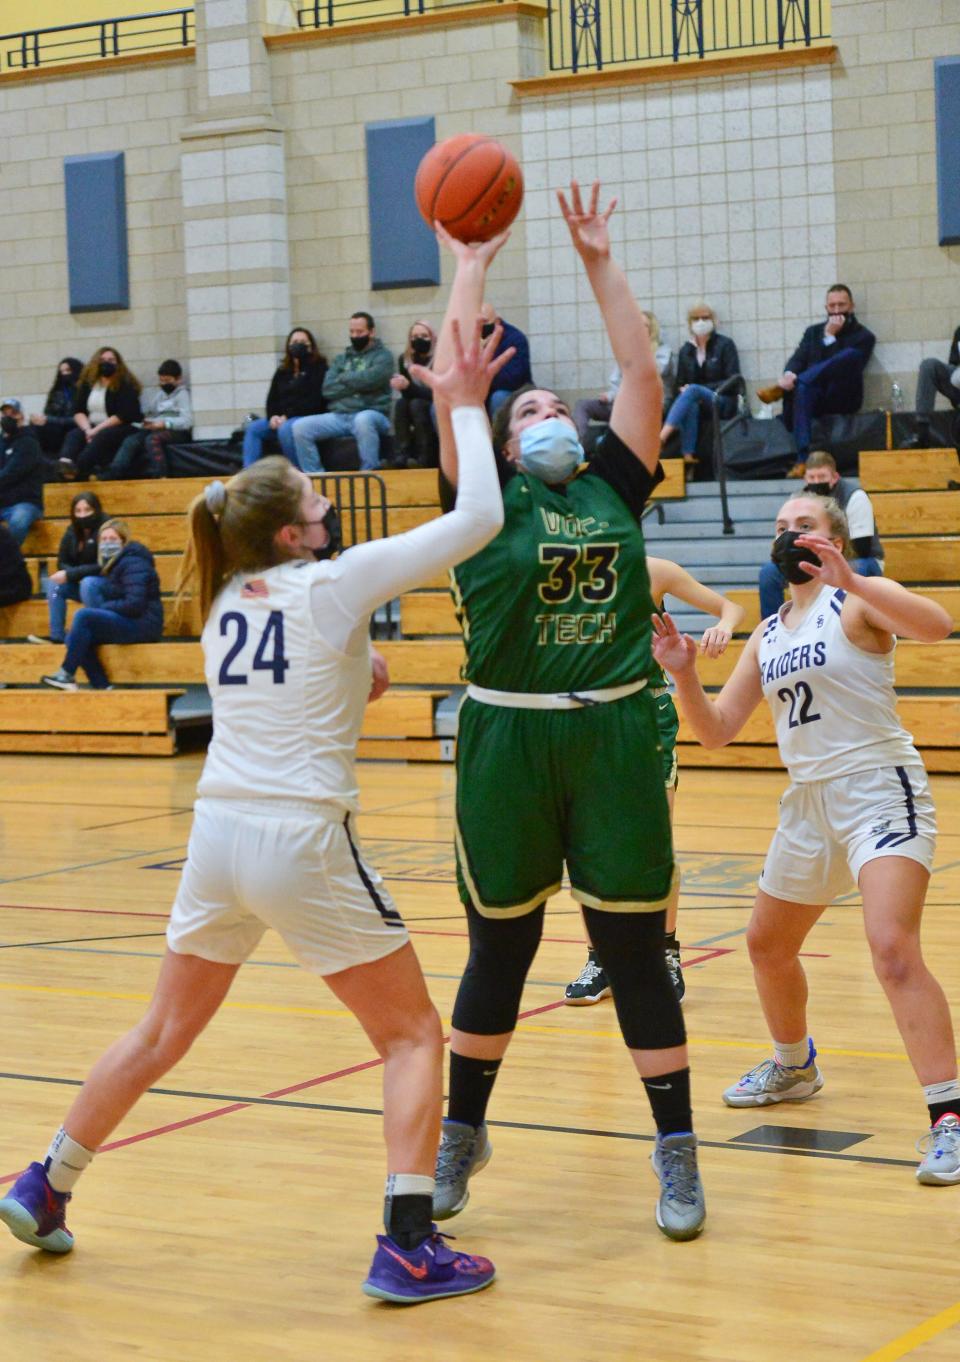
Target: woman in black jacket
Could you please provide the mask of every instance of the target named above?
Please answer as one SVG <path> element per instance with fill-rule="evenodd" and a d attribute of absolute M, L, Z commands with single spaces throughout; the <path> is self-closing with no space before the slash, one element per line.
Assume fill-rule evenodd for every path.
<path fill-rule="evenodd" d="M 429 324 L 421 320 L 414 323 L 409 330 L 407 346 L 399 361 L 397 374 L 390 379 L 391 386 L 399 395 L 394 411 L 394 426 L 398 446 L 395 464 L 399 467 L 437 467 L 439 460 L 439 443 L 432 416 L 433 395 L 430 388 L 413 380 L 409 372 L 410 363 L 431 367 L 436 340 L 435 332 Z"/>
<path fill-rule="evenodd" d="M 97 541 L 98 533 L 105 519 L 99 499 L 94 493 L 78 493 L 71 502 L 71 521 L 60 542 L 56 571 L 47 577 L 45 586 L 49 615 L 49 640 L 35 635 L 28 636 L 31 643 L 65 642 L 67 600 L 81 601 L 86 605 L 98 605 L 98 594 L 101 583 Z"/>
<path fill-rule="evenodd" d="M 7 606 L 28 599 L 32 593 L 32 584 L 19 545 L 4 523 L 0 520 L 0 606 Z"/>
<path fill-rule="evenodd" d="M 43 683 L 65 691 L 77 690 L 76 670 L 83 667 L 93 689 L 106 689 L 110 683 L 98 657 L 98 646 L 103 643 L 138 643 L 159 641 L 163 631 L 163 614 L 159 581 L 152 554 L 144 545 L 130 539 L 128 527 L 119 518 L 104 522 L 98 536 L 98 559 L 103 580 L 98 608 L 83 607 L 75 615 L 66 639 L 67 648 L 63 663 L 57 673 L 42 678 Z"/>
<path fill-rule="evenodd" d="M 293 421 L 299 417 L 322 414 L 327 408 L 322 389 L 328 362 L 319 352 L 315 338 L 305 327 L 296 327 L 288 335 L 283 359 L 273 377 L 266 401 L 266 417 L 253 420 L 245 427 L 243 443 L 243 466 L 248 466 L 263 456 L 265 442 L 272 439 L 279 443 L 280 450 L 295 466 L 299 467 L 293 439 Z"/>
<path fill-rule="evenodd" d="M 80 375 L 76 396 L 75 427 L 65 438 L 59 465 L 65 479 L 87 478 L 91 472 L 110 463 L 123 442 L 133 431 L 134 425 L 142 420 L 140 401 L 141 384 L 127 368 L 115 347 L 103 346 L 95 353 Z"/>
<path fill-rule="evenodd" d="M 696 452 L 701 415 L 708 414 L 717 401 L 716 390 L 727 379 L 739 373 L 739 360 L 736 346 L 732 339 L 718 333 L 715 328 L 715 313 L 706 303 L 697 303 L 688 310 L 688 325 L 691 337 L 681 348 L 678 356 L 675 399 L 671 405 L 661 432 L 661 446 L 665 445 L 675 430 L 680 432 L 681 452 L 689 472 L 697 462 Z M 732 395 L 725 395 L 719 399 L 719 414 L 724 420 L 736 412 L 736 398 Z"/>
<path fill-rule="evenodd" d="M 76 395 L 79 378 L 83 368 L 82 361 L 73 357 L 64 357 L 60 362 L 52 385 L 48 393 L 42 414 L 30 414 L 29 422 L 33 432 L 36 436 L 45 455 L 58 455 L 66 437 L 75 427 Z M 59 469 L 54 473 L 55 463 L 50 463 L 51 478 L 59 479 Z"/>

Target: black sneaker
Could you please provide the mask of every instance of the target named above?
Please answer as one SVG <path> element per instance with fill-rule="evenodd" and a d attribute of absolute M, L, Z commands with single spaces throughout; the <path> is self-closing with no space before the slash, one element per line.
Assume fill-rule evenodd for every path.
<path fill-rule="evenodd" d="M 564 1001 L 569 1005 L 589 1005 L 594 1004 L 610 996 L 612 992 L 607 975 L 599 961 L 596 952 L 591 949 L 586 962 L 576 979 L 566 986 Z"/>
<path fill-rule="evenodd" d="M 682 970 L 679 945 L 675 947 L 669 946 L 665 949 L 667 966 L 678 1002 L 683 999 L 685 992 L 685 983 Z"/>

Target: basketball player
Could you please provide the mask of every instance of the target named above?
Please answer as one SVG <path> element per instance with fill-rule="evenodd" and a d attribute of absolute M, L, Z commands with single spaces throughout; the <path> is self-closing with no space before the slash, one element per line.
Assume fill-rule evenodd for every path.
<path fill-rule="evenodd" d="M 950 1012 L 942 990 L 923 961 L 919 926 L 934 852 L 935 814 L 922 761 L 898 718 L 893 684 L 895 635 L 936 643 L 950 633 L 951 620 L 945 609 L 889 580 L 856 576 L 846 558 L 847 524 L 838 504 L 815 496 L 789 500 L 778 515 L 772 556 L 791 584 L 791 601 L 758 625 L 716 701 L 706 696 L 696 676 L 694 641 L 679 634 L 669 616 L 654 620 L 656 658 L 674 678 L 683 712 L 700 741 L 712 749 L 731 742 L 764 696 L 774 713 L 779 750 L 792 782 L 781 802 L 780 821 L 763 868 L 747 939 L 761 1003 L 773 1042 L 774 1056 L 754 1067 L 722 1095 L 729 1106 L 748 1107 L 811 1099 L 824 1085 L 806 1018 L 807 983 L 799 957 L 805 938 L 827 906 L 853 882 L 859 886 L 872 960 L 927 1101 L 931 1129 L 917 1174 L 920 1182 L 941 1185 L 960 1181 L 960 1092 Z"/>
<path fill-rule="evenodd" d="M 450 405 L 462 475 L 456 510 L 409 533 L 357 546 L 330 563 L 336 514 L 303 473 L 281 457 L 264 458 L 224 484 L 214 481 L 191 506 L 187 574 L 200 585 L 206 679 L 213 698 L 214 735 L 201 776 L 188 856 L 168 927 L 168 949 L 147 1016 L 97 1062 L 41 1163 L 33 1163 L 0 1204 L 0 1217 L 23 1242 L 60 1254 L 74 1247 L 64 1216 L 73 1186 L 102 1143 L 144 1092 L 178 1061 L 217 1011 L 238 971 L 269 925 L 279 932 L 300 962 L 323 977 L 337 998 L 355 1014 L 384 1062 L 384 1121 L 388 1165 L 385 1224 L 363 1291 L 405 1304 L 475 1291 L 490 1284 L 495 1272 L 489 1260 L 449 1250 L 433 1227 L 431 1207 L 442 1092 L 442 1032 L 405 927 L 377 872 L 364 861 L 353 830 L 358 801 L 354 752 L 371 683 L 369 619 L 373 609 L 480 549 L 502 524 L 502 507 L 483 404 L 489 383 L 509 354 L 494 361 L 497 332 L 479 349 L 480 322 L 467 355 L 453 335 L 452 363 L 443 372 L 420 370 L 416 376 Z"/>
<path fill-rule="evenodd" d="M 470 956 L 453 1011 L 449 1119 L 444 1122 L 433 1211 L 439 1220 L 455 1215 L 468 1202 L 467 1180 L 491 1158 L 485 1113 L 498 1070 L 516 1024 L 523 985 L 541 935 L 546 899 L 559 889 L 565 863 L 592 941 L 609 971 L 619 1024 L 650 1099 L 657 1130 L 652 1162 L 661 1184 L 656 1223 L 671 1239 L 692 1239 L 703 1229 L 705 1209 L 692 1128 L 690 1080 L 682 1012 L 670 981 L 663 949 L 665 910 L 673 892 L 674 870 L 670 823 L 660 758 L 649 613 L 653 609 L 639 517 L 658 478 L 661 386 L 645 320 L 610 252 L 608 220 L 615 204 L 600 212 L 596 183 L 585 208 L 577 184 L 559 204 L 602 315 L 623 378 L 604 443 L 588 466 L 566 403 L 547 389 L 521 389 L 498 409 L 494 433 L 505 508 L 505 527 L 489 546 L 456 569 L 455 588 L 465 638 L 467 693 L 459 717 L 456 812 L 458 879 L 468 921 Z M 445 325 L 437 351 L 443 364 L 449 319 L 473 316 L 482 302 L 486 271 L 499 243 L 470 248 L 439 232 L 458 261 Z M 447 495 L 459 476 L 454 448 L 440 432 Z"/>
<path fill-rule="evenodd" d="M 662 609 L 663 598 L 668 594 L 718 618 L 718 623 L 705 631 L 699 643 L 699 653 L 712 658 L 721 656 L 743 617 L 743 608 L 694 579 L 684 568 L 668 560 L 648 557 L 647 564 L 652 598 L 658 612 Z M 678 776 L 676 741 L 679 724 L 676 708 L 661 672 L 651 683 L 651 692 L 656 699 L 658 731 L 662 747 L 661 760 L 668 804 L 672 823 Z M 588 958 L 578 976 L 565 989 L 565 1002 L 569 1005 L 592 1005 L 611 995 L 609 978 L 592 943 L 588 942 Z M 678 875 L 666 912 L 665 952 L 667 965 L 677 997 L 681 1000 L 686 992 L 676 931 L 680 885 Z"/>

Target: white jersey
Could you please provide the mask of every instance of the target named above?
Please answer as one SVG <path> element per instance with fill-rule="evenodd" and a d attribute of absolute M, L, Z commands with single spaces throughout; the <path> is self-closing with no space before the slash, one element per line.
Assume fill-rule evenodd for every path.
<path fill-rule="evenodd" d="M 345 812 L 357 808 L 358 792 L 354 768 L 355 750 L 371 685 L 369 615 L 380 604 L 473 555 L 491 539 L 503 522 L 502 501 L 485 414 L 481 408 L 458 408 L 452 413 L 460 464 L 457 504 L 453 511 L 407 533 L 353 547 L 334 561 L 319 563 L 295 560 L 256 573 L 235 575 L 218 594 L 202 634 L 206 679 L 213 702 L 213 737 L 198 787 L 198 797 L 244 802 L 272 799 L 333 803 Z"/>
<path fill-rule="evenodd" d="M 765 621 L 759 647 L 759 662 L 763 691 L 773 713 L 781 757 L 795 783 L 828 780 L 878 767 L 922 764 L 911 737 L 903 727 L 896 712 L 893 651 L 884 655 L 871 654 L 852 644 L 843 631 L 841 615 L 845 592 L 825 585 L 795 629 L 787 629 L 783 618 L 787 605 Z"/>

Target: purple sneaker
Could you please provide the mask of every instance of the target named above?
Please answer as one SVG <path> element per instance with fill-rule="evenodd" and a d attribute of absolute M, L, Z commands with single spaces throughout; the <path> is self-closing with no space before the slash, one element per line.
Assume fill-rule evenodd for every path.
<path fill-rule="evenodd" d="M 75 1239 L 65 1224 L 66 1203 L 72 1198 L 70 1193 L 59 1193 L 50 1186 L 44 1165 L 34 1161 L 18 1179 L 6 1197 L 0 1200 L 0 1219 L 16 1238 L 34 1247 L 54 1253 L 66 1253 L 72 1250 Z"/>
<path fill-rule="evenodd" d="M 367 1295 L 400 1304 L 409 1304 L 476 1292 L 490 1285 L 495 1276 L 495 1268 L 487 1258 L 456 1252 L 448 1248 L 443 1240 L 448 1237 L 440 1234 L 434 1225 L 432 1235 L 414 1250 L 401 1249 L 388 1235 L 377 1235 L 378 1247 L 362 1290 Z"/>

